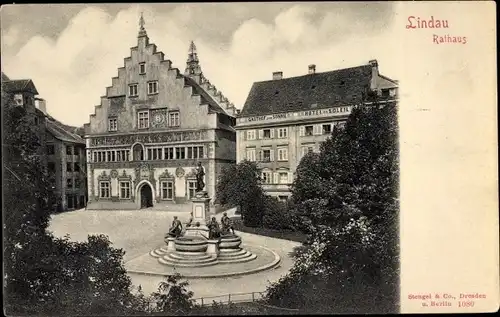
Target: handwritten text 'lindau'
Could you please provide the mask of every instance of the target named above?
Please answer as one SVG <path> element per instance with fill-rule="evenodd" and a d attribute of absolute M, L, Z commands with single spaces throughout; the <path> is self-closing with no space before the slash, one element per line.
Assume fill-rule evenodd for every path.
<path fill-rule="evenodd" d="M 433 15 L 428 19 L 426 19 L 414 16 L 408 16 L 408 24 L 406 25 L 406 29 L 446 29 L 450 28 L 449 23 L 447 19 L 435 19 Z M 458 36 L 447 34 L 432 34 L 432 43 L 437 44 L 453 43 L 462 44 L 466 44 L 468 39 L 464 36 Z"/>

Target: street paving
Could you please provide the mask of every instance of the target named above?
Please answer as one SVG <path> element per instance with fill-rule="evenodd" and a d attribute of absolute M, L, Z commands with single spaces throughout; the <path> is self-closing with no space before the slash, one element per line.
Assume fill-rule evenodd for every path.
<path fill-rule="evenodd" d="M 173 216 L 177 215 L 183 224 L 189 217 L 189 212 L 169 212 L 145 209 L 147 210 L 104 210 L 100 211 L 94 210 L 79 210 L 55 215 L 52 220 L 49 229 L 56 236 L 62 237 L 68 233 L 72 241 L 86 241 L 88 235 L 103 234 L 108 236 L 114 247 L 121 248 L 125 251 L 124 262 L 143 256 L 163 244 L 163 238 L 170 226 Z M 279 266 L 270 270 L 248 275 L 220 278 L 194 279 L 188 279 L 190 284 L 188 288 L 193 291 L 195 298 L 211 296 L 217 296 L 232 293 L 244 293 L 265 291 L 269 281 L 276 281 L 282 276 L 286 274 L 294 263 L 289 254 L 301 243 L 236 231 L 242 238 L 244 244 L 262 246 L 275 252 L 282 258 Z M 162 277 L 142 275 L 130 273 L 129 274 L 135 286 L 141 285 L 145 295 L 155 291 Z M 221 214 L 217 214 L 216 218 L 220 219 Z"/>

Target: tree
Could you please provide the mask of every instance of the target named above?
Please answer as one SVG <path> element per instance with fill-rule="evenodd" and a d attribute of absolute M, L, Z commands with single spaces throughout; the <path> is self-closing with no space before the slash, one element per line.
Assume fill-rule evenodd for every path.
<path fill-rule="evenodd" d="M 217 203 L 234 207 L 236 206 L 240 207 L 243 220 L 246 226 L 253 227 L 261 225 L 264 212 L 263 202 L 265 195 L 261 186 L 260 171 L 256 163 L 245 160 L 235 165 L 231 165 L 223 169 L 218 181 L 216 188 Z"/>
<path fill-rule="evenodd" d="M 178 274 L 168 276 L 166 280 L 161 282 L 159 286 L 158 291 L 152 294 L 150 299 L 154 306 L 151 312 L 157 312 L 170 315 L 181 316 L 191 313 L 195 307 L 195 305 L 192 299 L 193 295 L 193 291 L 188 291 L 185 287 L 189 285 L 187 281 L 179 282 L 181 276 Z"/>
<path fill-rule="evenodd" d="M 2 91 L 2 109 L 4 118 L 2 147 L 4 174 L 3 180 L 4 246 L 4 280 L 6 292 L 4 304 L 6 313 L 10 315 L 68 315 L 127 314 L 137 311 L 134 305 L 139 302 L 131 293 L 131 282 L 123 266 L 123 250 L 111 248 L 108 238 L 102 236 L 90 236 L 87 242 L 72 242 L 65 238 L 55 238 L 47 230 L 53 208 L 50 198 L 50 178 L 40 156 L 44 149 L 38 137 L 39 132 L 33 127 L 30 114 L 25 108 L 14 105 L 12 95 L 6 94 Z"/>
<path fill-rule="evenodd" d="M 319 155 L 309 154 L 300 162 L 292 189 L 294 212 L 299 220 L 296 227 L 309 234 L 307 250 L 300 255 L 290 274 L 269 287 L 269 299 L 272 304 L 304 309 L 313 312 L 369 312 L 369 306 L 382 308 L 381 312 L 397 311 L 399 275 L 398 230 L 398 185 L 399 167 L 397 137 L 397 113 L 395 104 L 380 105 L 375 102 L 372 106 L 354 109 L 347 121 L 344 129 L 335 128 L 330 138 L 321 145 Z M 378 302 L 369 302 L 370 298 Z"/>

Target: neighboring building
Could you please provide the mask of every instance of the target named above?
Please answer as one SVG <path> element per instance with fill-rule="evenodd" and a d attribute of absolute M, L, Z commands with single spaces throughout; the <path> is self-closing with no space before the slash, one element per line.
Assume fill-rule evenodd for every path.
<path fill-rule="evenodd" d="M 57 198 L 59 196 L 59 211 L 64 211 L 85 208 L 87 200 L 87 186 L 86 163 L 85 142 L 82 136 L 75 133 L 78 128 L 65 125 L 59 122 L 50 116 L 47 116 L 47 135 L 46 140 L 47 167 L 50 175 L 54 175 L 54 190 Z"/>
<path fill-rule="evenodd" d="M 216 180 L 224 165 L 235 164 L 236 158 L 235 107 L 203 76 L 194 42 L 190 46 L 184 75 L 164 57 L 164 53 L 157 51 L 156 45 L 150 43 L 141 17 L 137 46 L 131 48 L 131 56 L 124 59 L 124 67 L 119 68 L 117 77 L 112 78 L 112 86 L 106 88 L 106 95 L 101 98 L 101 104 L 95 107 L 95 113 L 90 116 L 90 122 L 85 125 L 87 156 L 89 209 L 134 209 L 153 206 L 160 209 L 167 209 L 168 205 L 185 203 L 194 196 L 195 186 L 194 168 L 199 161 L 205 169 L 205 189 L 214 202 Z"/>
<path fill-rule="evenodd" d="M 34 128 L 37 129 L 40 143 L 39 154 L 43 165 L 46 166 L 45 145 L 45 133 L 43 133 L 45 126 L 45 114 L 35 106 L 35 102 L 38 92 L 32 80 L 30 79 L 12 80 L 3 73 L 1 73 L 2 99 L 5 93 L 12 95 L 13 101 L 16 105 L 25 109 Z"/>
<path fill-rule="evenodd" d="M 254 83 L 243 108 L 237 120 L 237 161 L 247 160 L 260 162 L 265 191 L 285 201 L 290 195 L 289 186 L 293 181 L 295 170 L 301 159 L 308 151 L 319 151 L 319 146 L 332 132 L 334 126 L 343 126 L 353 107 L 367 104 L 367 96 L 375 93 L 386 102 L 397 98 L 397 81 L 387 78 L 379 73 L 377 60 L 372 60 L 366 65 L 320 73 L 316 73 L 315 65 L 310 65 L 307 75 L 283 79 L 283 72 L 274 72 L 272 80 Z"/>
<path fill-rule="evenodd" d="M 19 106 L 25 107 L 29 115 L 33 117 L 33 124 L 37 130 L 40 142 L 39 153 L 42 163 L 47 169 L 52 186 L 50 190 L 52 195 L 60 200 L 59 211 L 71 210 L 84 207 L 86 203 L 87 188 L 86 184 L 87 180 L 85 172 L 86 166 L 85 143 L 83 137 L 83 128 L 78 128 L 65 125 L 59 122 L 47 114 L 45 100 L 37 97 L 38 93 L 32 80 L 11 80 L 2 72 L 2 93 L 9 93 L 13 95 L 13 101 Z"/>

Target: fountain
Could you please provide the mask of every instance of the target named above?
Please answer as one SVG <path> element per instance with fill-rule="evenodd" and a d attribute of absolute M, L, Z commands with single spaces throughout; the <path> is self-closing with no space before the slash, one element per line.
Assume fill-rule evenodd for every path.
<path fill-rule="evenodd" d="M 242 239 L 239 235 L 224 233 L 219 238 L 211 239 L 209 235 L 209 229 L 207 225 L 207 210 L 209 210 L 209 203 L 210 199 L 205 191 L 199 191 L 192 200 L 193 204 L 193 218 L 191 226 L 187 227 L 183 235 L 176 237 L 165 236 L 166 246 L 151 251 L 150 255 L 158 259 L 161 264 L 173 267 L 201 267 L 229 263 L 238 263 L 252 261 L 258 257 L 251 252 L 241 248 Z"/>

